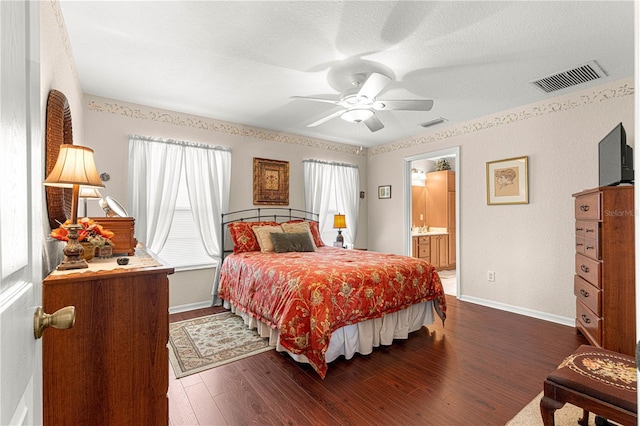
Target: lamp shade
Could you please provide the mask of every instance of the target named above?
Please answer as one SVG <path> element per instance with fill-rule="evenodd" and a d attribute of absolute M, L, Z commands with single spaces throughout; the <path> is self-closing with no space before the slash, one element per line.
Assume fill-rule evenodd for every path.
<path fill-rule="evenodd" d="M 346 224 L 345 215 L 340 214 L 336 214 L 335 216 L 334 214 L 334 223 L 333 228 L 341 229 L 342 228 L 346 228 Z"/>
<path fill-rule="evenodd" d="M 44 182 L 44 185 L 62 187 L 72 187 L 76 185 L 95 187 L 104 187 L 100 179 L 95 163 L 92 149 L 83 146 L 67 144 L 61 144 L 60 151 L 56 163 Z"/>
<path fill-rule="evenodd" d="M 100 192 L 97 188 L 94 187 L 80 186 L 79 198 L 102 198 L 102 196 Z"/>

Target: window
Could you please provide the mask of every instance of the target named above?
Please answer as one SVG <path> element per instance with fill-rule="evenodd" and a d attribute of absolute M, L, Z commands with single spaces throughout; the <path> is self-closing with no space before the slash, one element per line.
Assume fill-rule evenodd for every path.
<path fill-rule="evenodd" d="M 161 258 L 172 265 L 176 270 L 195 269 L 215 266 L 218 263 L 208 255 L 200 237 L 198 233 L 196 225 L 193 219 L 193 215 L 187 189 L 186 179 L 183 168 L 181 172 L 176 203 L 174 212 L 168 236 L 163 248 L 158 254 Z"/>
<path fill-rule="evenodd" d="M 136 222 L 136 238 L 145 244 L 148 249 L 170 263 L 178 270 L 210 267 L 216 265 L 222 254 L 220 243 L 221 213 L 227 210 L 229 197 L 231 157 L 230 149 L 211 145 L 131 135 L 129 143 L 129 205 Z M 218 293 L 214 283 L 213 294 Z"/>
<path fill-rule="evenodd" d="M 330 163 L 314 160 L 305 160 L 303 164 L 305 185 L 305 206 L 306 210 L 319 214 L 319 224 L 321 236 L 326 245 L 332 245 L 336 238 L 338 230 L 333 228 L 333 216 L 338 213 L 345 214 L 347 228 L 342 229 L 345 245 L 353 245 L 356 239 L 357 229 L 357 221 L 359 202 L 359 171 L 357 166 L 346 164 Z"/>

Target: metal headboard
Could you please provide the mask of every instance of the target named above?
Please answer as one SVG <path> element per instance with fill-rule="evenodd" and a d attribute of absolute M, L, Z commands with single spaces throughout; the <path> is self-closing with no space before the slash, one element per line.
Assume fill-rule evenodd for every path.
<path fill-rule="evenodd" d="M 284 208 L 257 208 L 241 210 L 222 214 L 221 229 L 222 262 L 227 255 L 233 252 L 233 249 L 227 249 L 225 245 L 227 232 L 227 225 L 234 222 L 256 222 L 263 221 L 284 222 L 297 219 L 310 221 L 319 222 L 319 214 L 298 209 Z"/>

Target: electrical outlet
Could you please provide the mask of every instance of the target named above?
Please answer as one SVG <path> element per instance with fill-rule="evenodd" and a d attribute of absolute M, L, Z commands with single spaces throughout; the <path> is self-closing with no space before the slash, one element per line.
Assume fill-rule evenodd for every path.
<path fill-rule="evenodd" d="M 424 220 L 423 214 L 420 214 L 420 219 L 421 221 Z"/>
<path fill-rule="evenodd" d="M 488 271 L 487 274 L 487 280 L 490 282 L 495 282 L 495 272 L 493 271 Z"/>

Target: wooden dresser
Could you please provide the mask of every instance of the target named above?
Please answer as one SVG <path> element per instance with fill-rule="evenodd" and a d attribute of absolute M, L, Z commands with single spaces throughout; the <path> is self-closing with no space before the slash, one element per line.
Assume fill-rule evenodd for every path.
<path fill-rule="evenodd" d="M 634 199 L 632 186 L 620 186 L 616 187 L 600 187 L 575 194 L 575 263 L 574 292 L 576 296 L 576 327 L 587 339 L 593 345 L 629 355 L 635 356 L 635 298 Z"/>
<path fill-rule="evenodd" d="M 66 306 L 76 306 L 76 324 L 69 330 L 46 329 L 43 338 L 43 417 L 45 425 L 124 424 L 168 425 L 168 317 L 169 289 L 168 276 L 174 270 L 161 265 L 144 253 L 131 258 L 131 266 L 124 268 L 67 274 L 55 272 L 44 279 L 42 290 L 43 308 L 48 314 Z M 116 268 L 116 258 L 101 262 L 111 262 L 107 267 Z"/>

